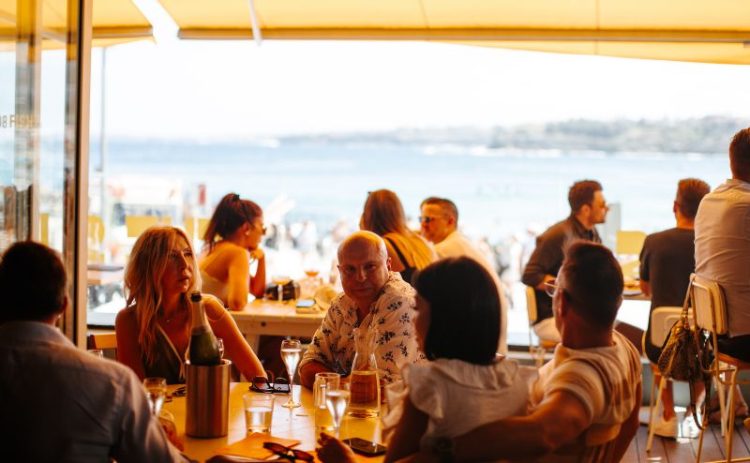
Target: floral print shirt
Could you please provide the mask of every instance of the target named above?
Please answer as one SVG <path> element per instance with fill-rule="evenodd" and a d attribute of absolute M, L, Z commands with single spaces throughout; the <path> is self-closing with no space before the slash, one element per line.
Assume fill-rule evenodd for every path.
<path fill-rule="evenodd" d="M 316 332 L 300 366 L 313 361 L 317 361 L 325 365 L 333 371 L 344 376 L 349 375 L 356 350 L 353 330 L 357 328 L 366 329 L 374 328 L 378 329 L 376 357 L 380 376 L 387 384 L 400 379 L 400 369 L 408 363 L 414 363 L 422 357 L 419 352 L 413 322 L 415 314 L 415 302 L 416 292 L 408 283 L 404 282 L 398 273 L 390 272 L 389 277 L 378 298 L 370 307 L 370 313 L 359 323 L 357 319 L 357 307 L 354 301 L 343 293 L 339 294 L 333 301 L 320 327 Z"/>

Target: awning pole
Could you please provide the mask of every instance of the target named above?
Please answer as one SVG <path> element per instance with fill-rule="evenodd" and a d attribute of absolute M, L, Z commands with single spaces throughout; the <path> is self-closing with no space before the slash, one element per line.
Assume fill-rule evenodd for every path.
<path fill-rule="evenodd" d="M 251 25 L 254 39 L 257 45 L 260 46 L 262 43 L 262 36 L 258 21 L 257 15 L 254 3 L 254 0 L 248 0 L 249 5 Z"/>

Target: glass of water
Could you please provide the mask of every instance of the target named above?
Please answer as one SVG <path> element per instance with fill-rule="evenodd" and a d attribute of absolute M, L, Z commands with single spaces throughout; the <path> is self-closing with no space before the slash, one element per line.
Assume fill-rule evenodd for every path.
<path fill-rule="evenodd" d="M 314 434 L 317 436 L 322 432 L 331 433 L 335 432 L 335 429 L 332 416 L 328 409 L 326 401 L 326 392 L 330 390 L 336 390 L 340 388 L 340 374 L 331 372 L 320 372 L 315 374 L 315 379 L 313 388 L 314 400 L 314 417 L 316 433 Z"/>
<path fill-rule="evenodd" d="M 326 390 L 326 404 L 333 420 L 333 424 L 335 435 L 335 437 L 340 438 L 340 431 L 341 423 L 346 412 L 348 406 L 350 395 L 350 391 L 343 389 Z"/>
<path fill-rule="evenodd" d="M 150 409 L 153 415 L 158 416 L 166 397 L 167 389 L 167 383 L 165 378 L 157 377 L 144 378 L 143 384 L 146 391 L 146 395 Z"/>
<path fill-rule="evenodd" d="M 296 408 L 301 406 L 301 403 L 294 401 L 294 377 L 296 373 L 297 367 L 300 361 L 302 348 L 299 340 L 293 339 L 287 339 L 282 341 L 281 348 L 281 357 L 286 367 L 289 378 L 290 390 L 289 400 L 281 406 L 288 408 Z"/>
<path fill-rule="evenodd" d="M 274 400 L 273 394 L 260 394 L 247 392 L 243 396 L 243 401 L 247 433 L 263 433 L 270 434 L 272 423 Z"/>

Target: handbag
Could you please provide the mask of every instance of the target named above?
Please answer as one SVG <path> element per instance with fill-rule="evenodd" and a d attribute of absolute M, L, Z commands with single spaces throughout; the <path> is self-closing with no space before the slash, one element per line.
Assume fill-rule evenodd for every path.
<path fill-rule="evenodd" d="M 706 395 L 703 406 L 709 402 L 710 388 L 710 365 L 713 359 L 711 351 L 711 345 L 708 341 L 708 337 L 704 330 L 692 327 L 689 320 L 690 290 L 692 283 L 692 277 L 684 300 L 682 312 L 680 318 L 672 327 L 663 345 L 657 365 L 662 375 L 667 378 L 689 383 L 691 406 L 696 423 L 701 426 L 697 417 L 696 396 L 695 385 L 701 382 L 706 385 Z"/>

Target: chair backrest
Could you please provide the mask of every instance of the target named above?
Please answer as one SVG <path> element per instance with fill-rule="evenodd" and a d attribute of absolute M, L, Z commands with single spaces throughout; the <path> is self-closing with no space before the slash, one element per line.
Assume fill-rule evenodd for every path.
<path fill-rule="evenodd" d="M 87 337 L 87 347 L 90 349 L 100 349 L 104 350 L 109 349 L 117 349 L 117 341 L 115 333 L 90 333 Z"/>
<path fill-rule="evenodd" d="M 89 215 L 87 224 L 88 234 L 88 263 L 101 263 L 105 262 L 104 245 L 105 228 L 101 217 L 93 215 Z"/>
<path fill-rule="evenodd" d="M 50 213 L 39 213 L 40 227 L 40 242 L 45 245 L 49 246 L 50 242 L 49 235 L 49 223 Z"/>
<path fill-rule="evenodd" d="M 185 219 L 185 231 L 187 235 L 195 246 L 196 241 L 202 240 L 209 223 L 209 219 L 205 218 L 197 218 L 193 217 Z"/>
<path fill-rule="evenodd" d="M 646 237 L 646 233 L 639 231 L 618 230 L 616 237 L 616 254 L 633 255 L 639 255 Z"/>
<path fill-rule="evenodd" d="M 726 334 L 728 330 L 726 307 L 723 291 L 718 283 L 694 274 L 692 278 L 692 282 L 689 290 L 694 314 L 695 324 L 699 327 L 713 332 L 719 335 Z"/>
<path fill-rule="evenodd" d="M 528 319 L 530 327 L 536 322 L 538 314 L 537 310 L 536 297 L 535 289 L 530 286 L 526 286 L 526 300 Z"/>
<path fill-rule="evenodd" d="M 650 341 L 652 345 L 659 347 L 663 345 L 672 327 L 681 317 L 682 307 L 670 306 L 656 307 L 651 313 L 650 320 Z M 692 313 L 689 309 L 688 316 L 692 327 L 694 324 Z"/>
<path fill-rule="evenodd" d="M 147 229 L 158 224 L 167 225 L 171 224 L 171 217 L 162 217 L 142 215 L 128 215 L 125 218 L 127 233 L 128 238 L 135 238 L 139 236 Z"/>

